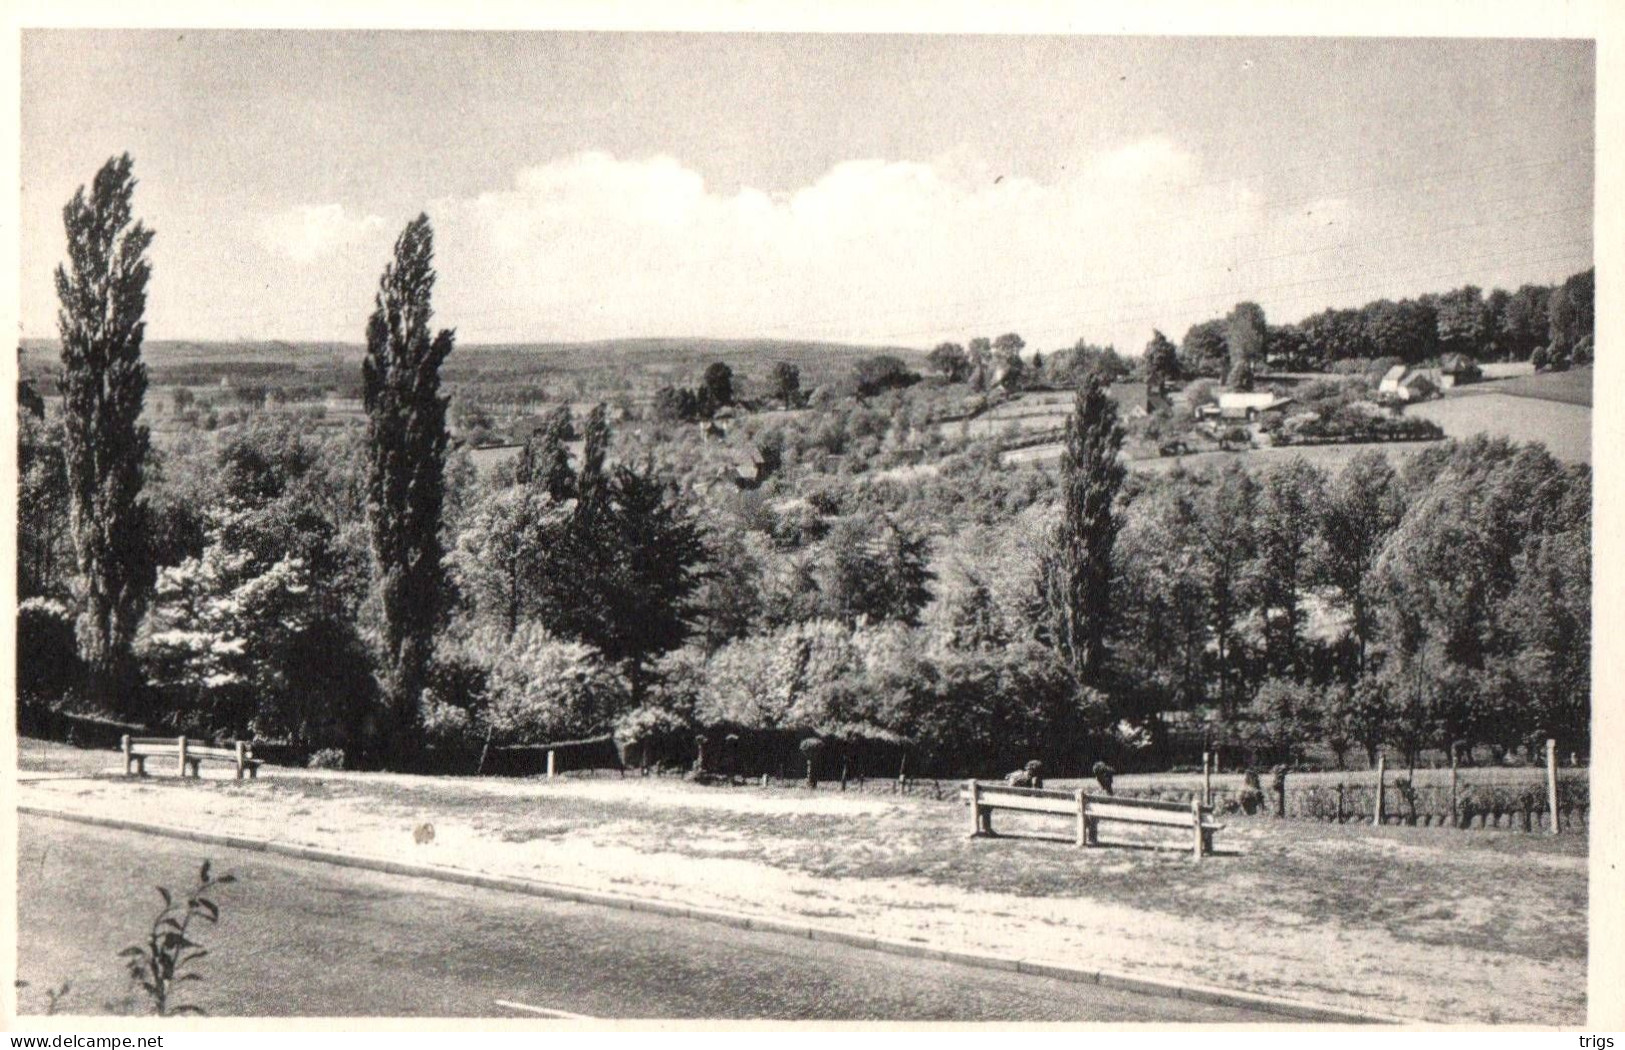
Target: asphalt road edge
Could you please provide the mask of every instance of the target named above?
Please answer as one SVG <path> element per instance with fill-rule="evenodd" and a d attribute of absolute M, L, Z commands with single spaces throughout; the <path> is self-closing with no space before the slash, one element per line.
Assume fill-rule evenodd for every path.
<path fill-rule="evenodd" d="M 741 928 L 767 931 L 897 955 L 941 961 L 978 968 L 1014 972 L 1208 1004 L 1252 1009 L 1296 1020 L 1335 1024 L 1427 1025 L 1431 1022 L 1209 986 L 1190 984 L 985 953 L 943 949 L 919 943 L 889 940 L 840 930 L 534 880 L 323 849 L 153 823 L 94 815 L 35 805 L 17 805 L 18 814 L 148 834 L 328 864 L 546 898 L 684 918 Z"/>

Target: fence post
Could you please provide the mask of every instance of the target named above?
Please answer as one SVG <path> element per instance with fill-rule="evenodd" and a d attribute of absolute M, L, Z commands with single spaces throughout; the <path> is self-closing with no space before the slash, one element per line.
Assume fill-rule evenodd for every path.
<path fill-rule="evenodd" d="M 1191 809 L 1193 822 L 1194 856 L 1197 862 L 1201 861 L 1203 854 L 1203 841 L 1202 812 L 1200 800 L 1192 798 Z"/>
<path fill-rule="evenodd" d="M 1556 766 L 1556 740 L 1549 738 L 1547 742 L 1547 776 L 1548 796 L 1550 815 L 1550 834 L 1559 834 L 1558 790 Z"/>
<path fill-rule="evenodd" d="M 546 771 L 547 779 L 551 781 L 555 778 L 555 750 L 549 749 L 546 756 Z"/>
<path fill-rule="evenodd" d="M 1336 823 L 1340 824 L 1344 823 L 1345 817 L 1345 786 L 1343 782 L 1339 781 L 1337 785 L 1337 800 Z"/>
<path fill-rule="evenodd" d="M 969 793 L 970 809 L 972 827 L 971 838 L 978 837 L 981 833 L 980 805 L 979 801 L 980 787 L 976 779 L 971 779 L 966 782 L 967 789 Z"/>
<path fill-rule="evenodd" d="M 1384 788 L 1385 772 L 1385 755 L 1378 754 L 1376 794 L 1373 812 L 1373 826 L 1382 826 L 1385 821 L 1385 792 Z"/>
<path fill-rule="evenodd" d="M 1450 822 L 1452 827 L 1459 827 L 1458 788 L 1458 758 L 1456 745 L 1453 741 L 1450 745 Z"/>
<path fill-rule="evenodd" d="M 184 735 L 177 737 L 178 753 L 178 773 L 183 780 L 186 776 L 187 756 L 186 739 Z"/>
<path fill-rule="evenodd" d="M 237 770 L 236 768 L 236 779 L 242 780 L 246 763 L 245 743 L 239 739 L 235 745 Z"/>
<path fill-rule="evenodd" d="M 1212 756 L 1210 751 L 1203 751 L 1203 788 L 1202 797 L 1203 805 L 1211 807 L 1212 803 Z"/>
<path fill-rule="evenodd" d="M 1075 837 L 1075 844 L 1078 849 L 1087 846 L 1086 823 L 1086 792 L 1080 787 L 1074 793 L 1077 806 Z"/>
<path fill-rule="evenodd" d="M 126 734 L 121 737 L 121 749 L 123 753 L 125 762 L 124 771 L 126 776 L 130 775 L 131 769 L 131 749 L 130 736 Z"/>

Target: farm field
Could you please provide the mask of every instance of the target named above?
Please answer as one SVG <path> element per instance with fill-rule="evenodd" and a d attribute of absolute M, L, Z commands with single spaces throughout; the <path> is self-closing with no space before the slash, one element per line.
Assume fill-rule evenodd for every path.
<path fill-rule="evenodd" d="M 1591 410 L 1589 406 L 1530 396 L 1487 392 L 1467 393 L 1408 406 L 1405 413 L 1434 421 L 1449 437 L 1464 438 L 1481 433 L 1522 442 L 1543 442 L 1554 457 L 1564 461 L 1589 464 L 1591 460 Z"/>
<path fill-rule="evenodd" d="M 1178 457 L 1148 456 L 1128 459 L 1129 469 L 1144 472 L 1167 472 L 1179 467 L 1193 471 L 1220 468 L 1235 460 L 1255 469 L 1299 457 L 1316 466 L 1335 471 L 1361 452 L 1374 449 L 1383 452 L 1396 466 L 1412 455 L 1436 443 L 1430 442 L 1386 442 L 1388 443 L 1274 447 L 1232 452 L 1218 451 L 1197 452 Z M 1056 443 L 1009 451 L 1002 454 L 1001 461 L 1007 464 L 1037 464 L 1057 462 L 1061 453 L 1061 445 Z"/>
<path fill-rule="evenodd" d="M 1461 397 L 1479 393 L 1503 394 L 1554 401 L 1589 407 L 1593 405 L 1593 368 L 1586 366 L 1559 372 L 1534 373 L 1532 369 L 1526 368 L 1490 382 L 1468 385 L 1451 392 L 1451 396 Z"/>
<path fill-rule="evenodd" d="M 398 776 L 266 768 L 257 782 L 111 776 L 119 756 L 23 741 L 24 767 L 55 767 L 22 776 L 21 804 L 185 826 L 232 826 L 240 834 L 394 859 L 458 866 L 855 931 L 876 937 L 1244 990 L 1419 1019 L 1451 1022 L 1576 1024 L 1585 1016 L 1587 836 L 1229 818 L 1216 855 L 1197 865 L 1170 836 L 1102 828 L 1103 849 L 1076 851 L 1064 822 L 1004 818 L 1000 838 L 969 840 L 964 809 L 950 800 L 792 787 L 700 787 L 669 778 L 566 776 L 556 781 Z M 411 830 L 426 821 L 436 828 L 432 843 L 415 843 Z"/>
<path fill-rule="evenodd" d="M 1486 380 L 1505 379 L 1526 376 L 1532 376 L 1536 373 L 1533 363 L 1528 361 L 1516 361 L 1512 362 L 1493 362 L 1485 363 L 1480 366 L 1483 375 Z"/>

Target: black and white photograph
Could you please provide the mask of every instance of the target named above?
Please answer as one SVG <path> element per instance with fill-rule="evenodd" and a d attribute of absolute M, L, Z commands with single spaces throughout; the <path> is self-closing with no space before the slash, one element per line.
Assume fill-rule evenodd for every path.
<path fill-rule="evenodd" d="M 1577 1028 L 1622 1009 L 1597 997 L 1597 921 L 1618 908 L 1594 882 L 1592 794 L 1620 790 L 1593 690 L 1594 564 L 1605 559 L 1592 464 L 1620 455 L 1592 421 L 1599 338 L 1599 36 L 1583 5 L 1529 3 L 1514 32 L 1294 33 L 1192 26 L 944 28 L 916 9 L 906 27 L 423 25 L 213 26 L 27 23 L 16 29 L 15 404 L 7 409 L 9 734 L 7 1023 L 46 1031 L 60 1021 L 455 1018 L 475 1022 L 895 1022 Z"/>

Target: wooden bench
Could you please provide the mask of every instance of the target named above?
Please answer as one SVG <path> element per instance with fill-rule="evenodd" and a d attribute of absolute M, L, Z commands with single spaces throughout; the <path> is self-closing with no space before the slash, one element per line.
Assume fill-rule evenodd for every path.
<path fill-rule="evenodd" d="M 246 770 L 250 778 L 256 779 L 260 761 L 253 758 L 250 745 L 239 740 L 233 747 L 214 747 L 199 741 L 189 740 L 183 736 L 174 738 L 134 738 L 124 735 L 121 742 L 125 763 L 125 775 L 146 775 L 145 763 L 148 758 L 175 758 L 179 777 L 185 778 L 189 773 L 195 778 L 200 776 L 200 766 L 203 761 L 225 761 L 235 764 L 236 778 L 241 780 Z"/>
<path fill-rule="evenodd" d="M 996 809 L 1053 814 L 1072 818 L 1075 823 L 1075 843 L 1080 848 L 1098 845 L 1098 824 L 1103 821 L 1190 829 L 1193 855 L 1198 859 L 1213 852 L 1213 835 L 1225 826 L 1212 820 L 1212 808 L 1202 806 L 1198 798 L 1188 803 L 1091 795 L 1080 789 L 1073 791 L 1012 787 L 1002 784 L 968 780 L 961 790 L 961 800 L 971 807 L 973 837 L 994 835 L 991 813 Z"/>

